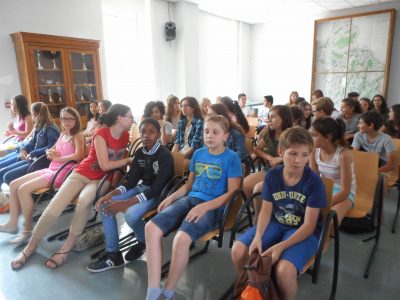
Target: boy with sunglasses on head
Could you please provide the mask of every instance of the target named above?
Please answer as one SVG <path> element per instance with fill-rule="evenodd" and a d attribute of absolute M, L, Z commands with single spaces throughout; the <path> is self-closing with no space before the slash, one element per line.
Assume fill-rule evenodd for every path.
<path fill-rule="evenodd" d="M 319 209 L 326 207 L 326 201 L 324 189 L 321 179 L 307 165 L 310 153 L 313 147 L 313 140 L 310 132 L 300 127 L 293 127 L 286 130 L 281 134 L 278 151 L 283 158 L 283 164 L 272 169 L 265 175 L 262 194 L 263 203 L 258 219 L 257 224 L 244 233 L 234 245 L 232 249 L 232 259 L 237 272 L 240 273 L 247 262 L 251 253 L 256 250 L 262 255 L 271 255 L 275 265 L 276 279 L 285 300 L 294 300 L 297 292 L 297 277 L 302 271 L 305 264 L 316 252 L 318 245 L 318 241 L 322 228 L 322 216 Z"/>
<path fill-rule="evenodd" d="M 217 228 L 222 216 L 223 210 L 219 209 L 227 202 L 235 190 L 239 189 L 242 175 L 242 170 L 239 155 L 224 146 L 229 134 L 229 124 L 227 119 L 220 115 L 207 116 L 204 126 L 204 142 L 207 147 L 196 150 L 191 161 L 189 178 L 186 184 L 162 202 L 158 208 L 158 214 L 147 223 L 145 232 L 147 252 L 148 282 L 147 300 L 158 299 L 162 294 L 165 299 L 172 299 L 177 282 L 183 273 L 188 262 L 190 245 L 207 233 Z M 174 239 L 171 262 L 168 278 L 164 289 L 160 288 L 162 253 L 161 239 L 179 226 L 178 231 Z"/>

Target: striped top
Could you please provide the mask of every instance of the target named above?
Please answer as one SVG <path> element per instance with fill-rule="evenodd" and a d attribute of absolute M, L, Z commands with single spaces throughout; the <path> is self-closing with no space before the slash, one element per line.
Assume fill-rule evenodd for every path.
<path fill-rule="evenodd" d="M 338 146 L 335 153 L 333 157 L 330 161 L 322 161 L 320 157 L 321 153 L 321 148 L 316 148 L 316 162 L 318 166 L 319 171 L 321 175 L 326 177 L 332 179 L 335 184 L 341 186 L 341 170 L 339 158 L 341 152 L 343 148 L 342 146 Z M 355 194 L 356 189 L 356 185 L 353 162 L 351 165 L 352 179 L 351 188 L 351 192 Z"/>

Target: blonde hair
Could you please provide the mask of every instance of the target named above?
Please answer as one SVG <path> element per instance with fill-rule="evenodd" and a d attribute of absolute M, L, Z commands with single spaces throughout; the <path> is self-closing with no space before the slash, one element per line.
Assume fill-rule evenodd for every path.
<path fill-rule="evenodd" d="M 311 133 L 307 130 L 301 127 L 292 127 L 287 129 L 281 134 L 279 142 L 279 147 L 284 151 L 291 147 L 293 145 L 305 145 L 309 147 L 310 151 L 311 151 L 314 145 L 313 140 Z"/>
<path fill-rule="evenodd" d="M 224 132 L 225 133 L 229 133 L 230 128 L 229 127 L 229 123 L 227 119 L 224 116 L 220 115 L 210 115 L 208 116 L 207 116 L 204 122 L 214 122 L 220 125 L 220 126 Z"/>
<path fill-rule="evenodd" d="M 41 102 L 36 102 L 32 104 L 32 110 L 36 115 L 34 122 L 34 128 L 37 129 L 41 129 L 47 126 L 53 125 L 54 121 L 48 109 L 48 107 L 45 103 Z"/>

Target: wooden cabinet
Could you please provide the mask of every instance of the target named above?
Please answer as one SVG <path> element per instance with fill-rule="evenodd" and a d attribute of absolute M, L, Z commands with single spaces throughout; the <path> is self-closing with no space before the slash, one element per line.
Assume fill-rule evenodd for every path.
<path fill-rule="evenodd" d="M 21 84 L 22 92 L 31 103 L 41 101 L 47 104 L 51 113 L 54 118 L 58 119 L 62 108 L 68 106 L 76 108 L 82 117 L 83 125 L 86 123 L 86 116 L 89 110 L 89 105 L 91 100 L 102 100 L 102 94 L 101 79 L 99 57 L 99 41 L 85 39 L 38 34 L 21 32 L 11 34 L 15 46 Z"/>

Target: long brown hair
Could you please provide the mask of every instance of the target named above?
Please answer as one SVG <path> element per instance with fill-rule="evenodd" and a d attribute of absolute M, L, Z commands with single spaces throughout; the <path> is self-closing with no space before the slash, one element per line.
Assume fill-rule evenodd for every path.
<path fill-rule="evenodd" d="M 171 122 L 172 122 L 172 117 L 176 114 L 174 106 L 176 101 L 180 102 L 179 101 L 178 97 L 174 96 L 175 95 L 171 95 L 167 98 L 167 102 L 166 117 L 166 121 Z M 179 118 L 180 116 L 180 112 L 179 112 L 177 117 Z"/>
<path fill-rule="evenodd" d="M 75 124 L 73 128 L 71 128 L 70 133 L 71 136 L 73 136 L 80 132 L 81 130 L 81 122 L 79 113 L 74 108 L 70 107 L 66 107 L 62 109 L 60 113 L 60 119 L 63 113 L 65 112 L 71 114 L 75 119 Z M 64 129 L 62 125 L 62 122 L 61 125 L 62 129 Z"/>
<path fill-rule="evenodd" d="M 32 110 L 35 114 L 36 116 L 34 119 L 34 129 L 41 129 L 47 126 L 54 125 L 54 121 L 48 109 L 48 107 L 45 103 L 41 102 L 36 102 L 32 104 Z"/>
<path fill-rule="evenodd" d="M 244 135 L 245 134 L 243 129 L 239 124 L 232 122 L 231 118 L 229 116 L 228 110 L 226 106 L 224 104 L 220 103 L 215 103 L 217 104 L 213 104 L 208 108 L 210 109 L 216 113 L 217 115 L 221 115 L 225 117 L 228 120 L 229 124 L 229 128 L 233 128 L 237 129 L 240 133 Z"/>
<path fill-rule="evenodd" d="M 181 105 L 184 101 L 187 101 L 189 106 L 193 109 L 193 115 L 195 118 L 203 120 L 204 119 L 201 111 L 200 106 L 196 98 L 192 97 L 185 97 L 180 101 Z M 182 113 L 180 118 L 182 119 L 187 118 Z"/>

